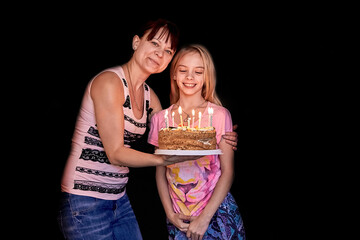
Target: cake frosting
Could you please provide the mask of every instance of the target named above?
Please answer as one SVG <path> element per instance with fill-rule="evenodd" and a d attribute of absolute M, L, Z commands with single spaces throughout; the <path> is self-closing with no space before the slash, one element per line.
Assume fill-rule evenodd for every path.
<path fill-rule="evenodd" d="M 164 128 L 160 129 L 159 133 L 158 138 L 159 149 L 178 150 L 211 150 L 216 149 L 216 131 L 214 127 L 195 128 L 183 127 L 179 127 L 175 128 L 169 127 L 171 128 Z"/>

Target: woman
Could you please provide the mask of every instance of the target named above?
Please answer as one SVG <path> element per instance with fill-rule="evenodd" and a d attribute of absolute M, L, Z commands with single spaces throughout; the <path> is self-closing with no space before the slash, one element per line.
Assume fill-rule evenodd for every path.
<path fill-rule="evenodd" d="M 177 48 L 179 32 L 176 25 L 168 21 L 160 19 L 147 23 L 141 33 L 133 37 L 132 45 L 134 52 L 130 60 L 121 66 L 106 69 L 94 77 L 87 85 L 76 124 L 71 151 L 65 168 L 61 186 L 63 194 L 59 217 L 59 224 L 66 239 L 97 239 L 142 239 L 138 224 L 126 193 L 126 186 L 128 179 L 129 167 L 163 166 L 191 159 L 191 157 L 164 156 L 144 153 L 131 148 L 145 132 L 147 120 L 152 108 L 154 114 L 162 109 L 158 97 L 145 82 L 151 74 L 160 73 L 168 66 Z M 235 138 L 235 147 L 237 138 L 236 133 L 229 133 L 230 140 Z"/>

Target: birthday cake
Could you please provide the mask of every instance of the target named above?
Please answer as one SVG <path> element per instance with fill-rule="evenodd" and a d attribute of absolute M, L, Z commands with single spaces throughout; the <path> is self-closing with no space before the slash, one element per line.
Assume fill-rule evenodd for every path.
<path fill-rule="evenodd" d="M 181 127 L 173 128 L 169 127 L 167 128 L 162 128 L 159 132 L 158 139 L 159 149 L 176 150 L 211 150 L 216 149 L 216 131 L 214 127 L 195 128 Z"/>

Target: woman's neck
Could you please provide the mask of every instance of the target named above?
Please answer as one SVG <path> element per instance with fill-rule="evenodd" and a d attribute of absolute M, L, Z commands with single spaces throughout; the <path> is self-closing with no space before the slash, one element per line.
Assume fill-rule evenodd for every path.
<path fill-rule="evenodd" d="M 130 59 L 130 61 L 126 63 L 122 66 L 126 75 L 127 78 L 127 79 L 131 79 L 131 83 L 134 88 L 135 91 L 141 88 L 143 84 L 148 78 L 151 75 L 144 73 L 141 69 L 135 62 Z M 131 74 L 128 77 L 127 75 Z"/>

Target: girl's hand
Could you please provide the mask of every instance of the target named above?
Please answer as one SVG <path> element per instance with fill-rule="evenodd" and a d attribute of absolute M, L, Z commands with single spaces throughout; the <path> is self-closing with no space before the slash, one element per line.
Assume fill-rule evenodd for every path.
<path fill-rule="evenodd" d="M 207 221 L 199 216 L 192 216 L 190 220 L 190 224 L 188 227 L 187 233 L 186 236 L 192 240 L 201 240 L 203 237 L 208 228 L 209 224 L 209 221 Z"/>
<path fill-rule="evenodd" d="M 236 131 L 235 131 L 238 127 L 238 126 L 236 123 L 233 127 L 233 132 L 226 132 L 222 137 L 226 140 L 226 144 L 227 142 L 228 144 L 234 146 L 232 147 L 235 152 L 237 149 L 238 135 Z"/>
<path fill-rule="evenodd" d="M 176 227 L 181 231 L 186 232 L 187 232 L 189 225 L 190 220 L 190 216 L 187 216 L 181 213 L 174 213 L 170 215 L 172 216 L 168 216 L 168 220 Z"/>

